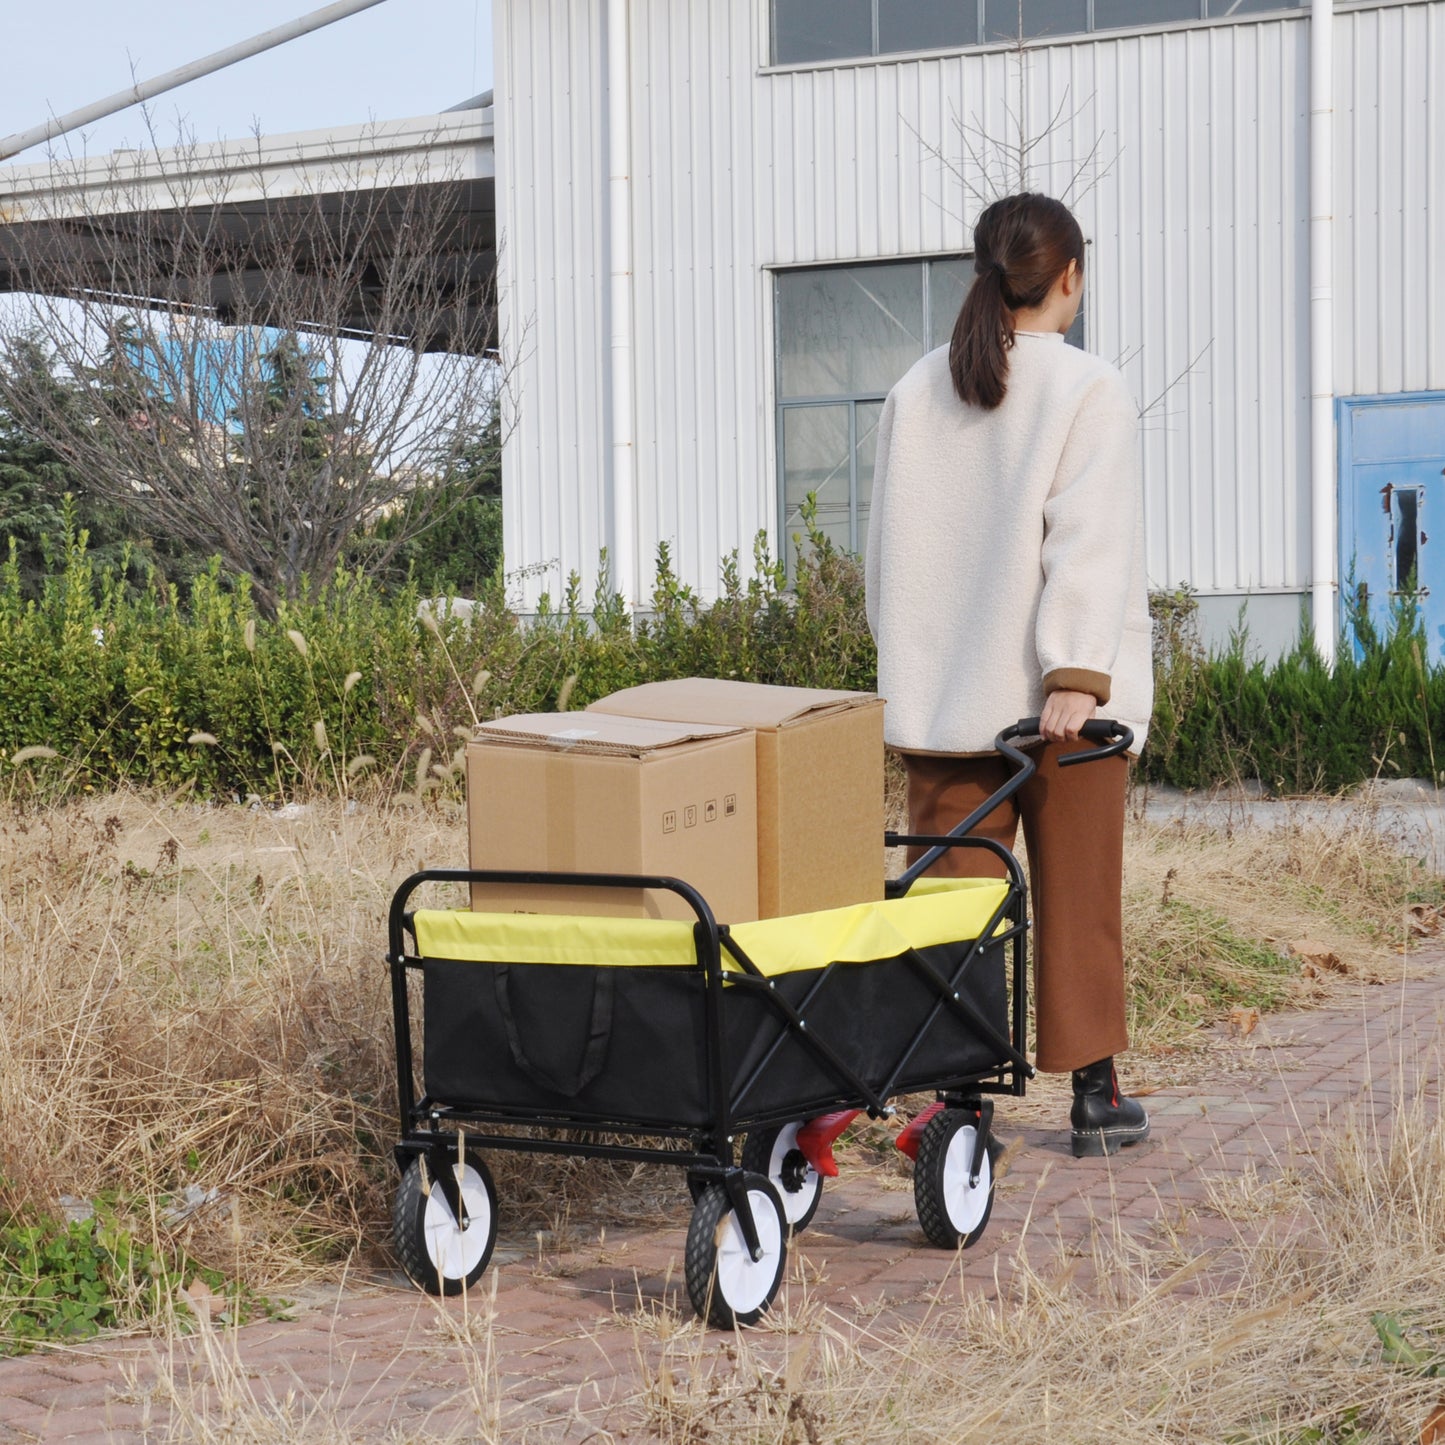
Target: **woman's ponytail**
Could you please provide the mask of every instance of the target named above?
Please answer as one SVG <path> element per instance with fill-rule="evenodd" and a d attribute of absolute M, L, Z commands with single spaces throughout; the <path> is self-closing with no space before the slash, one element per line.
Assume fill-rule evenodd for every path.
<path fill-rule="evenodd" d="M 964 402 L 990 411 L 1000 405 L 1006 394 L 1010 351 L 1015 341 L 1015 310 L 1042 306 L 1055 282 L 1073 260 L 1082 273 L 1084 261 L 1083 235 L 1076 220 L 1062 202 L 1036 193 L 1024 193 L 992 203 L 980 216 L 975 228 L 975 277 L 959 313 L 950 343 L 949 364 L 955 390 Z"/>
<path fill-rule="evenodd" d="M 975 260 L 976 275 L 957 318 L 950 345 L 949 361 L 956 391 L 963 401 L 990 411 L 1001 403 L 1007 390 L 1008 352 L 1014 341 L 1014 319 L 1005 297 L 1005 274 L 997 262 Z"/>

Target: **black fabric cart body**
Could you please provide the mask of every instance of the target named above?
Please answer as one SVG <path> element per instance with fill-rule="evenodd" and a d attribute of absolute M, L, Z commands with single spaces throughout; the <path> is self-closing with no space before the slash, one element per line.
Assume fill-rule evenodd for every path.
<path fill-rule="evenodd" d="M 966 832 L 1032 774 L 1033 762 L 1009 744 L 1035 720 L 1025 720 L 997 741 L 1018 769 L 1003 788 L 949 837 L 888 836 L 887 842 L 930 849 L 876 904 L 729 927 L 685 880 L 664 877 L 438 869 L 419 872 L 401 884 L 391 904 L 389 930 L 401 1135 L 396 1151 L 412 1213 L 469 1228 L 468 1199 L 494 1210 L 493 1186 L 473 1150 L 484 1147 L 660 1162 L 684 1167 L 699 1211 L 733 1215 L 740 1246 L 756 1262 L 773 1229 L 767 1183 L 738 1164 L 739 1138 L 768 1139 L 809 1119 L 847 1109 L 885 1116 L 898 1095 L 930 1091 L 974 1121 L 965 1153 L 973 1184 L 988 1167 L 990 1094 L 1023 1094 L 1027 1076 L 1025 975 L 1026 893 L 1018 863 L 1005 848 Z M 475 882 L 666 890 L 686 900 L 692 922 L 410 909 L 424 884 Z M 1005 860 L 1005 879 L 946 880 L 925 876 L 939 855 L 952 848 L 986 849 Z M 429 1288 L 466 1287 L 401 1238 L 412 1228 L 399 1196 L 396 1221 L 402 1263 Z M 712 1298 L 712 1286 L 688 1280 L 695 1305 L 718 1324 L 746 1323 L 760 1313 Z M 421 973 L 421 1080 L 416 1077 L 408 974 Z M 690 1268 L 694 1232 L 719 1234 L 709 1215 L 688 1235 Z M 940 1242 L 970 1242 L 945 1222 Z"/>

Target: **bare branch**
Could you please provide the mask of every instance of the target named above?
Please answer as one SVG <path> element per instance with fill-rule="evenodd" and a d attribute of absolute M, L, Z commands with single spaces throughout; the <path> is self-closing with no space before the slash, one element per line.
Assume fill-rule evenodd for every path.
<path fill-rule="evenodd" d="M 406 501 L 409 524 L 429 525 L 426 497 L 447 494 L 467 451 L 492 430 L 506 372 L 497 349 L 493 241 L 478 234 L 471 182 L 422 161 L 427 144 L 307 157 L 325 184 L 302 182 L 257 136 L 244 150 L 195 147 L 111 158 L 103 171 L 88 163 L 56 163 L 48 184 L 26 197 L 21 220 L 0 235 L 0 280 L 21 295 L 0 312 L 0 349 L 6 357 L 40 337 L 51 373 L 42 381 L 31 368 L 0 366 L 0 400 L 17 420 L 63 455 L 97 493 L 127 506 L 150 532 L 220 556 L 228 569 L 248 575 L 269 607 L 334 570 L 357 530 Z M 366 560 L 382 567 L 410 533 L 399 533 Z"/>
<path fill-rule="evenodd" d="M 1212 337 L 1185 367 L 1166 383 L 1158 394 L 1140 408 L 1138 414 L 1142 430 L 1168 429 L 1169 413 L 1160 413 L 1157 419 L 1160 425 L 1156 427 L 1147 426 L 1146 422 L 1164 403 L 1173 391 L 1185 383 L 1196 371 L 1212 346 Z"/>

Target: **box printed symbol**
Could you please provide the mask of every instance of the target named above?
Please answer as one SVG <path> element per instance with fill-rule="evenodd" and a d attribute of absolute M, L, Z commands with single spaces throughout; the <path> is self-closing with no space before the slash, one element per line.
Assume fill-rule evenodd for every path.
<path fill-rule="evenodd" d="M 708 800 L 704 806 L 704 821 L 708 823 L 716 821 L 719 815 L 718 810 L 718 805 L 716 800 Z"/>
<path fill-rule="evenodd" d="M 730 794 L 725 796 L 724 801 L 724 815 L 730 817 L 735 815 L 737 811 L 737 799 L 735 794 Z"/>
<path fill-rule="evenodd" d="M 663 815 L 662 827 L 664 833 L 668 833 L 675 832 L 677 827 L 677 815 L 675 811 L 666 811 Z"/>
<path fill-rule="evenodd" d="M 684 827 L 689 828 L 696 826 L 698 819 L 698 810 L 696 805 L 688 805 L 684 811 Z"/>

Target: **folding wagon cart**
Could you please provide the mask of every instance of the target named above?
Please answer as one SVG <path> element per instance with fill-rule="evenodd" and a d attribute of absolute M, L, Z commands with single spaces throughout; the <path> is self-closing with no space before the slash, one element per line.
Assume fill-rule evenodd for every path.
<path fill-rule="evenodd" d="M 1026 894 L 1021 869 L 1009 849 L 968 832 L 1031 777 L 1035 764 L 1012 740 L 1037 734 L 1038 719 L 1026 719 L 1000 733 L 995 745 L 1015 770 L 1000 789 L 948 835 L 886 834 L 884 842 L 927 849 L 874 903 L 729 926 L 685 880 L 662 876 L 426 869 L 403 881 L 390 903 L 389 940 L 401 1134 L 394 1151 L 402 1176 L 393 1204 L 394 1247 L 410 1278 L 432 1293 L 454 1294 L 472 1285 L 487 1267 L 498 1230 L 496 1192 L 482 1150 L 497 1148 L 682 1166 L 694 1203 L 685 1252 L 685 1282 L 696 1311 L 720 1327 L 755 1323 L 782 1283 L 788 1238 L 805 1227 L 817 1208 L 836 1133 L 858 1110 L 886 1117 L 898 1095 L 933 1091 L 937 1100 L 899 1138 L 915 1161 L 915 1202 L 924 1234 L 940 1248 L 968 1247 L 983 1233 L 993 1199 L 992 1094 L 1022 1095 L 1033 1070 L 1024 1055 Z M 687 902 L 692 921 L 410 909 L 413 894 L 425 884 L 473 882 L 667 890 Z M 1004 861 L 1004 879 L 944 879 L 926 875 L 947 849 L 984 848 Z M 1084 736 L 1107 744 L 1060 760 L 1072 764 L 1123 752 L 1133 737 L 1116 723 L 1092 722 Z M 421 975 L 421 1079 L 418 1091 L 408 976 Z"/>

